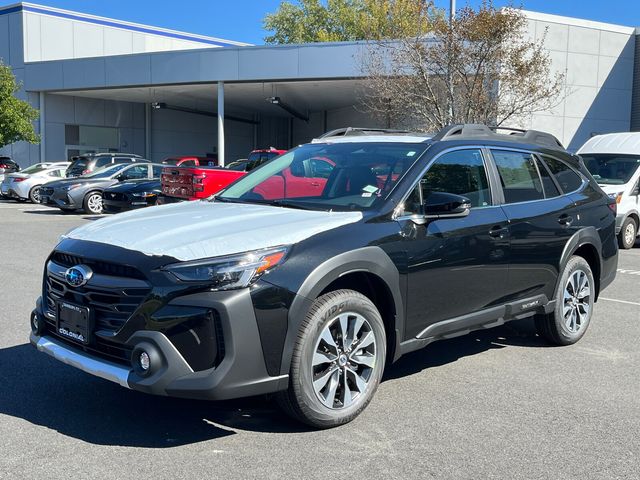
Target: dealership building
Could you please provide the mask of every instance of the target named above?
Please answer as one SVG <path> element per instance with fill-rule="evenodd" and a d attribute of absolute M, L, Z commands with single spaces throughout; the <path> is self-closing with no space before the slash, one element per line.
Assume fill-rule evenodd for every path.
<path fill-rule="evenodd" d="M 227 162 L 246 157 L 251 149 L 268 147 L 287 148 L 306 142 L 326 131 L 344 126 L 383 127 L 388 126 L 366 111 L 361 102 L 363 78 L 358 59 L 364 46 L 361 42 L 347 42 L 255 47 L 244 43 L 165 29 L 27 3 L 0 7 L 0 59 L 11 68 L 23 87 L 22 96 L 41 111 L 36 127 L 42 141 L 38 146 L 21 142 L 4 147 L 0 153 L 10 155 L 24 167 L 40 161 L 62 160 L 84 152 L 130 152 L 155 160 L 178 155 L 217 155 Z M 565 73 L 566 91 L 557 107 L 522 120 L 517 126 L 548 131 L 555 135 L 572 151 L 594 134 L 640 129 L 640 29 L 532 12 L 526 12 L 529 36 L 539 38 L 545 34 L 553 69 Z"/>

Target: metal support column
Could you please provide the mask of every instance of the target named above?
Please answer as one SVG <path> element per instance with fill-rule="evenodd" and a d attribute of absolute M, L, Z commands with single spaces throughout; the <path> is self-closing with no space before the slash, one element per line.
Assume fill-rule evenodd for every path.
<path fill-rule="evenodd" d="M 151 154 L 152 156 L 151 147 L 151 121 L 152 109 L 151 104 L 147 103 L 145 106 L 145 158 L 151 161 Z"/>
<path fill-rule="evenodd" d="M 39 120 L 40 142 L 40 162 L 46 162 L 46 142 L 45 129 L 46 131 L 45 92 L 39 92 L 39 109 L 40 113 Z"/>
<path fill-rule="evenodd" d="M 217 109 L 218 121 L 218 149 L 217 147 L 218 162 L 219 166 L 224 167 L 225 165 L 225 145 L 224 122 L 224 82 L 218 82 L 217 97 L 218 105 Z"/>

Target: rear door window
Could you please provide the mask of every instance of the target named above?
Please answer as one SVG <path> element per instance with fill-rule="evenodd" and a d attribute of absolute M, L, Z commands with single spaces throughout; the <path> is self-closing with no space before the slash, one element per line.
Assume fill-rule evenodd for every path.
<path fill-rule="evenodd" d="M 563 162 L 547 156 L 543 156 L 543 160 L 546 164 L 565 194 L 578 190 L 582 186 L 583 180 L 581 176 Z"/>
<path fill-rule="evenodd" d="M 538 172 L 535 158 L 531 153 L 500 150 L 493 150 L 492 148 L 491 152 L 498 170 L 506 203 L 518 203 L 522 202 L 540 200 L 545 198 L 544 191 L 541 178 Z"/>

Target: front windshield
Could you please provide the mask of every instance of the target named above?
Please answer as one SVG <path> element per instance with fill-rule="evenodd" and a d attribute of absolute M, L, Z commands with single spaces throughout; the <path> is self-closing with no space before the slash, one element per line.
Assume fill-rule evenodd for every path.
<path fill-rule="evenodd" d="M 343 143 L 313 144 L 304 145 L 266 163 L 240 179 L 215 198 L 224 201 L 234 201 L 250 203 L 261 203 L 321 210 L 364 210 L 372 208 L 385 198 L 396 183 L 427 148 L 429 144 L 413 143 L 401 143 L 345 142 Z"/>
<path fill-rule="evenodd" d="M 585 165 L 589 171 L 599 184 L 608 185 L 620 185 L 628 183 L 640 164 L 640 155 L 601 154 L 581 154 Z"/>
<path fill-rule="evenodd" d="M 127 163 L 123 163 L 125 164 L 120 164 L 110 165 L 106 167 L 100 169 L 90 174 L 84 175 L 83 178 L 108 178 L 110 177 L 131 164 Z"/>

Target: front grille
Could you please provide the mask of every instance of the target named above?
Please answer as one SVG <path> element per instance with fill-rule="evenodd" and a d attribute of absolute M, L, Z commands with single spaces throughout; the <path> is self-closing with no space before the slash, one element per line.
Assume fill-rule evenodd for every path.
<path fill-rule="evenodd" d="M 123 193 L 115 192 L 107 192 L 103 193 L 103 199 L 104 199 L 108 201 L 127 201 L 128 199 L 127 195 Z"/>
<path fill-rule="evenodd" d="M 59 265 L 66 267 L 70 267 L 82 264 L 89 266 L 95 273 L 111 276 L 124 277 L 144 280 L 145 276 L 138 270 L 132 267 L 125 265 L 84 258 L 60 252 L 55 252 L 51 259 Z"/>
<path fill-rule="evenodd" d="M 60 252 L 55 252 L 48 265 L 44 288 L 44 295 L 48 316 L 55 318 L 56 302 L 63 300 L 90 308 L 93 313 L 95 330 L 108 335 L 113 334 L 119 330 L 144 300 L 151 290 L 150 284 L 141 278 L 145 278 L 140 271 L 129 266 L 88 259 Z M 94 270 L 94 276 L 88 284 L 80 287 L 72 287 L 67 284 L 64 278 L 64 273 L 67 267 L 81 264 L 87 265 Z"/>

